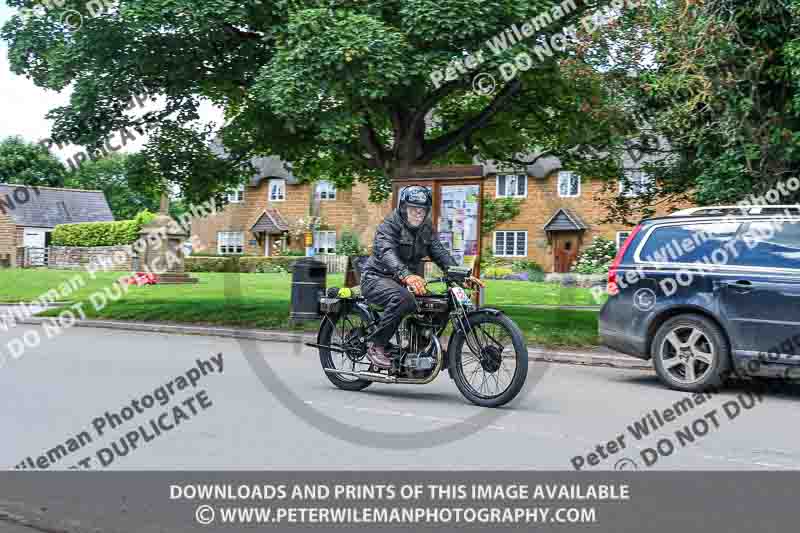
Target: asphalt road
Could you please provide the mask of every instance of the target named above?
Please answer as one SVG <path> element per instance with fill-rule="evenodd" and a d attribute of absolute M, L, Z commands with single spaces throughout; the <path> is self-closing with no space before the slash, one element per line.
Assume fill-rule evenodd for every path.
<path fill-rule="evenodd" d="M 76 327 L 50 339 L 41 327 L 27 326 L 0 333 L 0 440 L 0 466 L 11 469 L 30 458 L 33 463 L 61 444 L 68 453 L 45 460 L 51 470 L 81 465 L 96 469 L 144 470 L 345 469 L 573 469 L 574 463 L 589 471 L 618 469 L 800 469 L 800 416 L 797 390 L 770 392 L 759 397 L 755 388 L 739 384 L 700 403 L 687 394 L 664 389 L 650 372 L 533 362 L 528 386 L 514 404 L 499 410 L 485 410 L 467 403 L 445 372 L 428 386 L 373 385 L 361 393 L 336 390 L 322 374 L 315 350 L 290 344 L 231 340 L 208 337 L 127 332 Z M 116 413 L 171 382 L 170 403 L 144 408 L 112 430 L 106 412 Z M 43 341 L 14 359 L 9 357 L 8 343 L 26 331 L 36 331 Z M 193 370 L 196 386 L 180 389 L 179 377 L 221 352 L 223 372 Z M 628 426 L 650 414 L 658 429 L 638 439 Z M 660 442 L 665 455 L 647 467 L 641 451 Z M 119 440 L 144 425 L 132 451 Z M 155 436 L 158 419 L 168 428 Z M 97 418 L 106 420 L 99 435 Z M 683 401 L 683 411 L 672 406 Z M 184 416 L 174 414 L 177 405 Z"/>

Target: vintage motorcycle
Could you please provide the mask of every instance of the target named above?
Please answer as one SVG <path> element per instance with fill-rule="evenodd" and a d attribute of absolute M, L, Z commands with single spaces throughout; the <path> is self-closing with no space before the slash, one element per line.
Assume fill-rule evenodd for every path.
<path fill-rule="evenodd" d="M 444 277 L 428 280 L 429 284 L 444 283 L 447 291 L 416 297 L 417 311 L 404 318 L 394 337 L 395 343 L 386 348 L 393 358 L 393 366 L 386 371 L 373 366 L 366 355 L 368 341 L 377 328 L 381 308 L 368 303 L 360 294 L 359 288 L 347 289 L 330 288 L 320 302 L 321 322 L 316 343 L 306 344 L 318 349 L 322 366 L 329 380 L 339 388 L 351 391 L 363 390 L 374 382 L 393 384 L 429 384 L 445 368 L 463 396 L 476 405 L 487 407 L 503 406 L 517 396 L 526 381 L 528 369 L 528 353 L 524 337 L 518 326 L 500 310 L 475 306 L 463 284 L 472 272 L 468 267 L 450 267 Z M 446 348 L 441 347 L 444 334 L 450 332 Z"/>

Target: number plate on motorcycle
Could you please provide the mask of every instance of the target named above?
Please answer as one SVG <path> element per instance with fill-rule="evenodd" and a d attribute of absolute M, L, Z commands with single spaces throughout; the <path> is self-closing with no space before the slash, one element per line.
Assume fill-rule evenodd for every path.
<path fill-rule="evenodd" d="M 469 297 L 465 290 L 460 287 L 453 287 L 452 290 L 455 298 L 463 304 L 472 304 L 472 300 Z"/>

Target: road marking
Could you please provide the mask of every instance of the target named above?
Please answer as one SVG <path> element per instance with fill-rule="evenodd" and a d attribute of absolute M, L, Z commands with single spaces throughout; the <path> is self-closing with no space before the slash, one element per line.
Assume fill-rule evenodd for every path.
<path fill-rule="evenodd" d="M 775 468 L 787 470 L 795 470 L 800 469 L 800 464 L 781 464 L 760 460 L 762 456 L 746 457 L 719 455 L 706 453 L 702 450 L 702 446 L 698 446 L 695 450 L 702 458 L 712 461 L 751 465 L 767 468 Z M 579 435 L 571 435 L 566 433 L 537 430 L 533 430 L 516 425 L 506 426 L 490 425 L 485 428 L 495 431 L 509 432 L 558 440 L 567 440 L 579 442 L 583 444 L 596 444 L 598 439 L 592 439 Z M 457 418 L 431 415 L 422 415 L 383 408 L 369 407 L 349 404 L 340 406 L 334 405 L 343 409 L 380 415 L 410 417 L 414 416 L 419 419 L 435 422 L 446 423 L 469 423 L 465 420 Z M 763 452 L 767 451 L 787 455 L 795 455 L 794 453 L 782 450 L 753 450 L 753 453 Z M 648 447 L 637 443 L 631 443 L 631 447 L 641 451 Z M 310 399 L 305 403 L 313 403 Z"/>

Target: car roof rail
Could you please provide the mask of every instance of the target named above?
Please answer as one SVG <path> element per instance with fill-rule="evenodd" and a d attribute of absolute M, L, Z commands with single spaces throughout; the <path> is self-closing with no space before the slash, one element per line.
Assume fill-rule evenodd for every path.
<path fill-rule="evenodd" d="M 671 217 L 688 216 L 713 216 L 726 215 L 730 214 L 743 216 L 752 215 L 766 215 L 783 214 L 789 211 L 800 216 L 800 204 L 788 204 L 786 205 L 744 205 L 710 206 L 690 208 L 671 213 L 667 216 Z"/>

